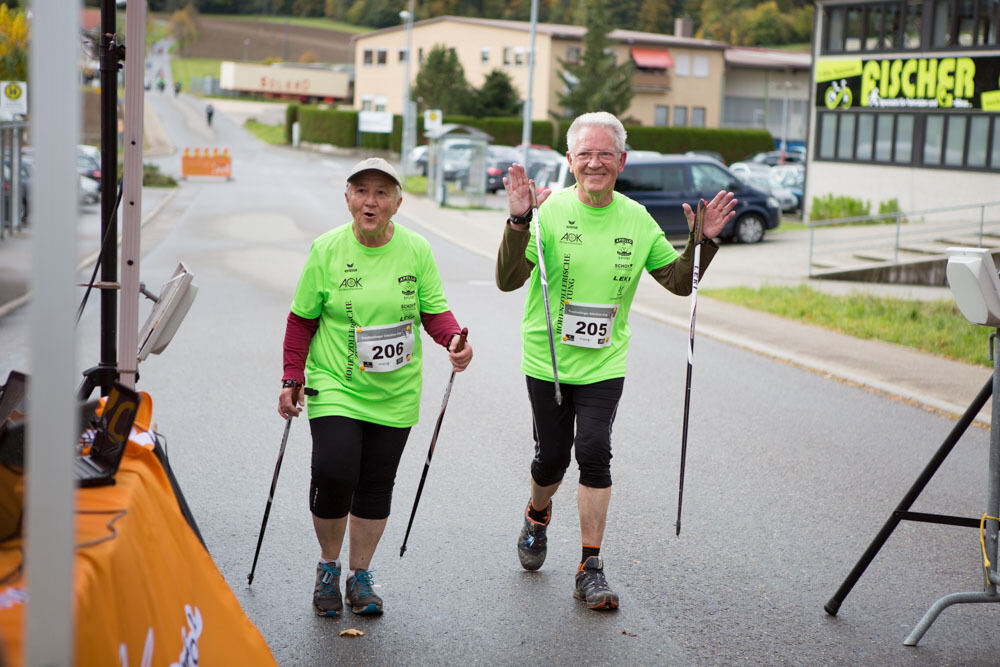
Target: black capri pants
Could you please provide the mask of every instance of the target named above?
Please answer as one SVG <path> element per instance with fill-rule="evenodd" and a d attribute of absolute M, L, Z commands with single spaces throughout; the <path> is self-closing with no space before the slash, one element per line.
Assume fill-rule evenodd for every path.
<path fill-rule="evenodd" d="M 316 417 L 309 421 L 313 440 L 309 504 L 311 512 L 320 519 L 338 519 L 350 514 L 363 519 L 380 520 L 389 516 L 395 476 L 410 429 L 385 426 L 343 416 Z"/>
<path fill-rule="evenodd" d="M 531 466 L 532 479 L 540 486 L 549 486 L 562 480 L 570 462 L 570 450 L 574 449 L 580 473 L 579 484 L 593 488 L 609 488 L 612 483 L 610 471 L 612 426 L 623 389 L 624 378 L 614 378 L 590 384 L 577 385 L 561 383 L 562 405 L 557 405 L 554 399 L 554 383 L 527 376 L 526 381 L 533 417 L 533 435 L 535 442 L 535 454 Z"/>

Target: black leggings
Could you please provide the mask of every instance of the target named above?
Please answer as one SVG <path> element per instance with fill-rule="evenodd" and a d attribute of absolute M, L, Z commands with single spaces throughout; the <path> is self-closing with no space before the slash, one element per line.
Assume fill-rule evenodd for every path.
<path fill-rule="evenodd" d="M 392 493 L 396 472 L 410 429 L 385 426 L 343 416 L 328 416 L 309 419 L 313 442 L 312 455 L 312 468 L 309 502 L 311 513 L 322 519 L 336 519 L 344 517 L 349 513 L 360 518 L 377 520 L 389 517 Z"/>
<path fill-rule="evenodd" d="M 606 488 L 612 485 L 610 470 L 612 425 L 623 389 L 624 378 L 615 378 L 590 384 L 576 385 L 560 383 L 563 405 L 557 405 L 554 399 L 554 383 L 526 376 L 528 393 L 533 415 L 533 434 L 535 442 L 535 455 L 531 465 L 532 479 L 540 486 L 549 486 L 561 481 L 570 463 L 570 450 L 575 447 L 575 455 L 580 472 L 579 484 L 593 488 Z"/>

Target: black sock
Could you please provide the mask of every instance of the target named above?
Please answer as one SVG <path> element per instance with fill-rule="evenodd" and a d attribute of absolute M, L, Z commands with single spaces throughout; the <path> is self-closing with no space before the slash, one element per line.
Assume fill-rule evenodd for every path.
<path fill-rule="evenodd" d="M 599 556 L 600 552 L 600 546 L 583 545 L 582 552 L 581 563 L 585 563 L 588 558 L 592 556 Z"/>
<path fill-rule="evenodd" d="M 528 509 L 528 517 L 534 522 L 545 524 L 549 521 L 549 511 L 550 505 L 541 510 L 535 509 L 532 503 L 529 500 Z"/>

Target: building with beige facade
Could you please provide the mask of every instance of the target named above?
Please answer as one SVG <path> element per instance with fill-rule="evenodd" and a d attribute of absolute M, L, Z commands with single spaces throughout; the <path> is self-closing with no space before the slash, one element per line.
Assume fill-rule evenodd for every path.
<path fill-rule="evenodd" d="M 618 63 L 631 59 L 637 64 L 632 84 L 636 93 L 625 115 L 643 125 L 721 127 L 726 44 L 721 42 L 619 29 L 608 34 Z M 409 69 L 412 84 L 425 55 L 438 43 L 454 48 L 470 85 L 480 87 L 488 73 L 497 68 L 507 73 L 522 97 L 527 89 L 529 77 L 530 22 L 442 16 L 413 23 L 412 46 L 417 58 Z M 407 29 L 403 25 L 355 36 L 355 109 L 402 113 L 407 61 Z M 552 112 L 562 115 L 557 96 L 563 88 L 560 59 L 570 64 L 581 58 L 586 28 L 579 26 L 539 23 L 536 27 L 532 99 L 532 119 L 549 120 Z"/>

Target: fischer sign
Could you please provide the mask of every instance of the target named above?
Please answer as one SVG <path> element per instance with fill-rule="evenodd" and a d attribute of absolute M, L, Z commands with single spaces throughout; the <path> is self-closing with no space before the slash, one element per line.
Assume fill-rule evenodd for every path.
<path fill-rule="evenodd" d="M 893 109 L 897 108 L 954 109 L 1000 112 L 1000 57 L 939 57 L 860 60 L 818 60 L 815 69 L 817 106 L 832 109 L 858 107 Z"/>

